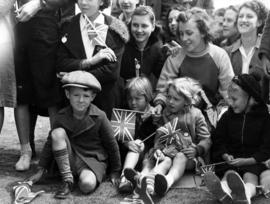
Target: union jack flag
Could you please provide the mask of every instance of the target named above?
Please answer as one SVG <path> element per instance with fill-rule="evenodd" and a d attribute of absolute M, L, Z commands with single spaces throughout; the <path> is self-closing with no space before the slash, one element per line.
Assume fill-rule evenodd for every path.
<path fill-rule="evenodd" d="M 114 134 L 114 138 L 115 136 L 117 140 L 121 142 L 132 141 L 135 133 L 135 128 L 136 112 L 130 111 L 132 110 L 116 109 L 114 107 L 111 122 L 111 124 L 113 128 Z"/>
<path fill-rule="evenodd" d="M 192 142 L 191 136 L 187 133 L 189 132 L 184 132 L 181 128 L 181 124 L 177 116 L 175 118 L 161 127 L 157 129 L 157 133 L 159 138 L 159 144 L 162 144 L 166 146 L 173 144 L 180 150 L 180 149 L 188 147 Z"/>

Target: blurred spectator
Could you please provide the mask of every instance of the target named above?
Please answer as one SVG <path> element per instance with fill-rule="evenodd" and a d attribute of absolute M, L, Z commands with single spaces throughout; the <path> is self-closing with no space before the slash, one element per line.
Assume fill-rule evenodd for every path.
<path fill-rule="evenodd" d="M 223 35 L 224 39 L 220 44 L 221 47 L 224 47 L 229 46 L 237 40 L 240 36 L 240 35 L 237 28 L 237 24 L 238 8 L 232 5 L 225 9 L 225 11 L 223 25 Z"/>

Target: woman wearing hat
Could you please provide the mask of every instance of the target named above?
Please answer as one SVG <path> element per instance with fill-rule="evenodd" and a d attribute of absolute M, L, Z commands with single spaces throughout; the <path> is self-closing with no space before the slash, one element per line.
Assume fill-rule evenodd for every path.
<path fill-rule="evenodd" d="M 224 164 L 216 166 L 215 171 L 217 175 L 224 178 L 221 183 L 214 173 L 208 172 L 205 177 L 206 187 L 215 195 L 217 199 L 223 203 L 231 203 L 232 199 L 236 203 L 250 203 L 250 199 L 256 194 L 256 187 L 259 182 L 259 176 L 267 167 L 261 163 L 270 157 L 270 128 L 270 117 L 268 113 L 268 109 L 262 98 L 258 75 L 241 74 L 233 78 L 228 90 L 230 108 L 222 115 L 212 136 L 213 145 L 212 146 L 212 156 L 214 162 L 225 162 Z"/>

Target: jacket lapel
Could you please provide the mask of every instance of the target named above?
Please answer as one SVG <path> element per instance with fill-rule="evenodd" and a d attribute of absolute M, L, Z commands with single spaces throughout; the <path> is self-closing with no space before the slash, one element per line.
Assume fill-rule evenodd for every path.
<path fill-rule="evenodd" d="M 86 57 L 86 56 L 82 39 L 80 25 L 80 15 L 76 15 L 69 25 L 67 30 L 65 34 L 64 35 L 67 39 L 66 43 L 63 44 L 66 46 L 66 47 L 76 58 L 81 59 L 85 59 Z M 68 40 L 71 39 L 73 40 Z"/>

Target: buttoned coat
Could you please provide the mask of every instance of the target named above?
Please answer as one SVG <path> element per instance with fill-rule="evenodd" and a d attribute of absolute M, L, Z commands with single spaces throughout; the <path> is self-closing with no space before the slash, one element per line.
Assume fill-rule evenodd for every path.
<path fill-rule="evenodd" d="M 121 169 L 120 155 L 118 145 L 113 135 L 113 131 L 109 121 L 106 116 L 104 112 L 92 104 L 89 109 L 86 117 L 82 120 L 78 120 L 74 118 L 72 112 L 72 108 L 69 106 L 59 111 L 55 119 L 52 129 L 63 128 L 66 132 L 73 152 L 77 156 L 94 172 L 97 177 L 97 180 L 101 182 L 105 175 L 106 171 L 107 165 L 110 165 L 111 172 L 119 172 Z M 51 164 L 52 156 L 52 152 L 51 148 L 52 142 L 50 135 L 45 146 L 47 150 L 43 152 L 40 161 L 40 165 L 47 168 Z"/>

